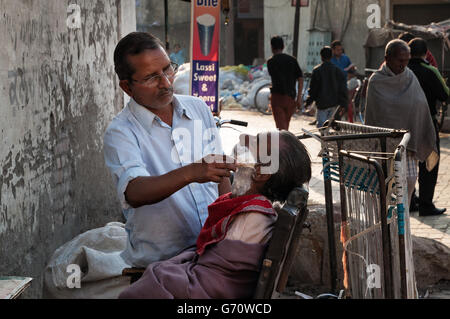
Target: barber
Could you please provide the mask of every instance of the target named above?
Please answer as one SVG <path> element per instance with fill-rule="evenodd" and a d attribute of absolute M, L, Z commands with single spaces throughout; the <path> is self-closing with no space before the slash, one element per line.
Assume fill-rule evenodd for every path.
<path fill-rule="evenodd" d="M 135 267 L 146 267 L 149 263 L 170 258 L 190 246 L 194 245 L 197 237 L 208 215 L 208 205 L 215 201 L 220 195 L 230 192 L 230 170 L 235 170 L 235 164 L 223 155 L 220 139 L 211 113 L 207 105 L 199 98 L 174 94 L 172 85 L 178 66 L 170 60 L 159 39 L 145 32 L 133 32 L 119 41 L 114 53 L 115 70 L 120 80 L 119 85 L 131 98 L 130 102 L 112 121 L 106 131 L 104 138 L 104 149 L 105 161 L 115 180 L 118 195 L 126 220 L 126 228 L 128 235 L 127 248 L 120 254 L 126 262 Z M 197 147 L 200 140 L 201 150 Z"/>

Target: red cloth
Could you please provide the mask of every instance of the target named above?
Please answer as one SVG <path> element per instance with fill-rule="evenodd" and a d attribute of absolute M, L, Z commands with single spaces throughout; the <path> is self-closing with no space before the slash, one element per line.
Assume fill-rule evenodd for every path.
<path fill-rule="evenodd" d="M 231 198 L 231 193 L 229 193 L 221 196 L 213 203 L 208 206 L 208 217 L 197 239 L 197 254 L 202 255 L 207 245 L 219 242 L 224 239 L 232 218 L 236 215 L 243 212 L 257 212 L 268 215 L 277 215 L 271 203 L 267 198 L 259 194 L 248 195 Z"/>
<path fill-rule="evenodd" d="M 438 68 L 437 62 L 436 61 L 434 57 L 430 51 L 428 50 L 426 54 L 426 60 L 433 66 L 437 68 Z"/>

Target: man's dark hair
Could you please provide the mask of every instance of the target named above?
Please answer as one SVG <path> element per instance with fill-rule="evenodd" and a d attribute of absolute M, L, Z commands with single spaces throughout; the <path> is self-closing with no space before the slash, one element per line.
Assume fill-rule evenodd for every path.
<path fill-rule="evenodd" d="M 332 49 L 328 46 L 324 46 L 320 51 L 321 58 L 326 61 L 331 59 L 332 57 Z"/>
<path fill-rule="evenodd" d="M 283 50 L 284 48 L 284 43 L 282 37 L 278 36 L 273 36 L 271 39 L 271 45 L 272 49 L 279 50 Z"/>
<path fill-rule="evenodd" d="M 405 41 L 407 43 L 416 37 L 412 34 L 408 32 L 404 32 L 402 33 L 398 36 L 398 39 Z"/>
<path fill-rule="evenodd" d="M 279 168 L 277 172 L 271 176 L 264 186 L 262 192 L 262 194 L 272 201 L 277 201 L 284 202 L 293 188 L 302 186 L 305 183 L 311 179 L 311 160 L 308 152 L 305 147 L 293 133 L 283 130 L 279 132 Z"/>
<path fill-rule="evenodd" d="M 115 49 L 114 54 L 114 58 L 115 70 L 120 80 L 130 80 L 135 71 L 128 61 L 127 57 L 130 55 L 137 55 L 141 53 L 146 50 L 153 50 L 164 47 L 160 40 L 152 35 L 148 33 L 144 32 L 132 32 L 120 40 Z"/>
<path fill-rule="evenodd" d="M 421 38 L 413 38 L 408 44 L 411 50 L 410 55 L 416 57 L 420 57 L 426 54 L 428 49 L 427 46 L 427 44 L 425 40 Z"/>
<path fill-rule="evenodd" d="M 342 46 L 342 44 L 340 40 L 334 40 L 333 42 L 332 40 L 331 47 L 333 49 L 338 46 Z"/>

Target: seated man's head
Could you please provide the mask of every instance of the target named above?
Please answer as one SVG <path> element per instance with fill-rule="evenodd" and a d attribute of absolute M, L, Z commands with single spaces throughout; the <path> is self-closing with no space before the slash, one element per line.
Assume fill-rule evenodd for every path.
<path fill-rule="evenodd" d="M 330 61 L 332 57 L 332 49 L 328 46 L 326 46 L 322 48 L 320 52 L 320 55 L 323 62 L 328 61 Z"/>
<path fill-rule="evenodd" d="M 248 153 L 244 153 L 237 154 L 237 158 L 238 168 L 236 172 L 232 186 L 232 195 L 237 196 L 248 195 L 258 193 L 263 195 L 272 201 L 285 201 L 293 188 L 301 186 L 309 181 L 311 177 L 311 161 L 308 152 L 304 146 L 295 135 L 287 131 L 282 130 L 273 132 L 260 133 L 256 136 L 242 135 L 240 145 Z M 241 159 L 247 155 L 246 159 Z M 239 163 L 243 163 L 242 167 Z"/>
<path fill-rule="evenodd" d="M 340 58 L 342 55 L 344 51 L 342 44 L 339 40 L 334 40 L 331 44 L 332 53 L 334 57 Z"/>
<path fill-rule="evenodd" d="M 410 58 L 410 49 L 407 43 L 402 40 L 396 39 L 391 41 L 386 45 L 385 52 L 385 56 L 386 64 L 393 73 L 397 75 L 403 72 L 407 66 L 409 62 Z"/>

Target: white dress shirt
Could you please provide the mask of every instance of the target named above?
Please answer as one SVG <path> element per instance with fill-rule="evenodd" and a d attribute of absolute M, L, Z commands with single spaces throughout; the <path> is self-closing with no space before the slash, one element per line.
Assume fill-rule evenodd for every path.
<path fill-rule="evenodd" d="M 116 184 L 118 196 L 127 222 L 125 227 L 129 235 L 127 247 L 122 255 L 126 262 L 136 267 L 145 267 L 152 262 L 169 258 L 188 247 L 195 244 L 198 235 L 208 215 L 207 207 L 218 198 L 218 185 L 214 183 L 191 183 L 160 202 L 135 209 L 130 206 L 125 199 L 124 193 L 130 181 L 139 176 L 160 176 L 200 159 L 209 154 L 223 154 L 220 137 L 211 113 L 208 107 L 201 99 L 189 96 L 174 95 L 173 103 L 174 107 L 172 128 L 153 113 L 133 100 L 115 117 L 107 129 L 104 138 L 104 151 L 105 161 L 112 174 Z"/>

